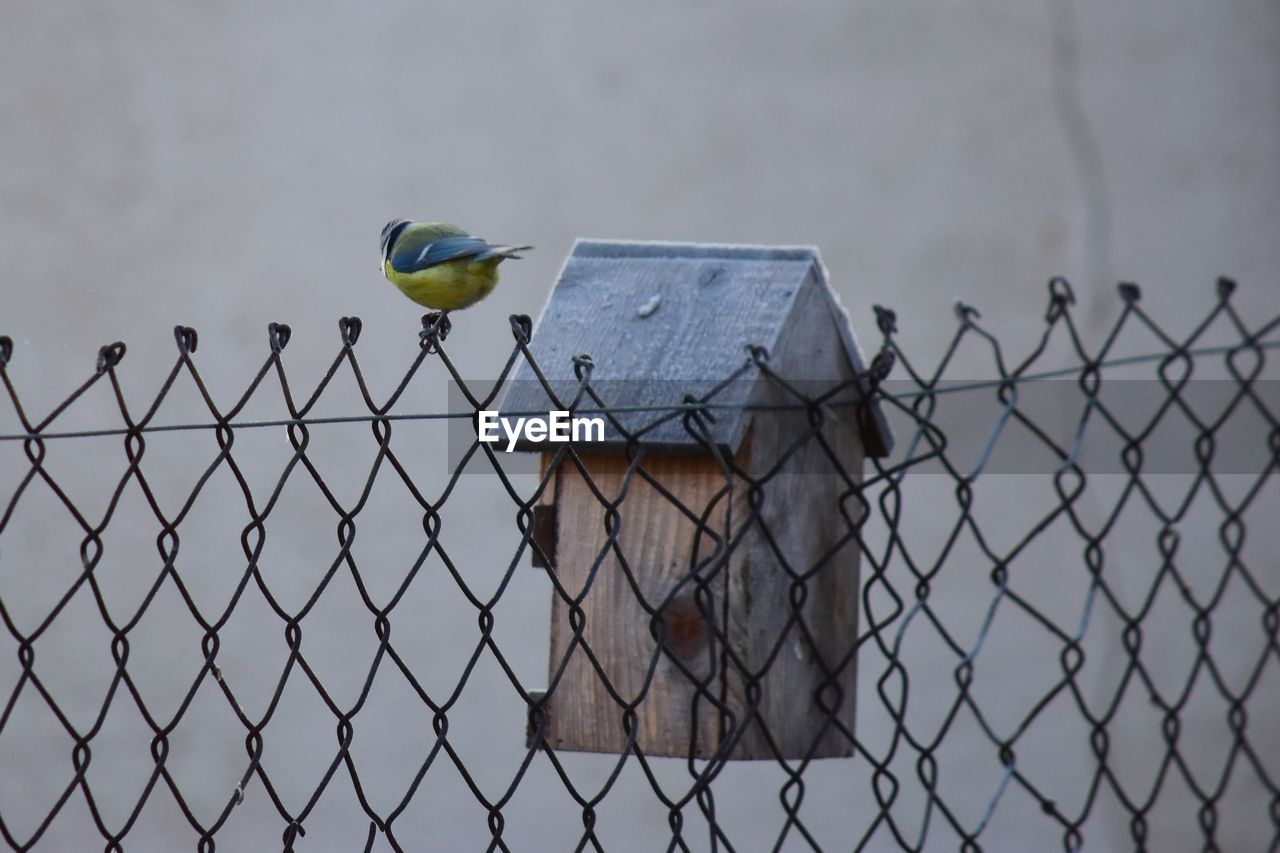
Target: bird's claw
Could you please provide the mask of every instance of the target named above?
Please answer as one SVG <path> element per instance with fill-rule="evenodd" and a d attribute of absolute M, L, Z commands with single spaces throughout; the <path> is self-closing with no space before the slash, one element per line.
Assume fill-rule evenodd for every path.
<path fill-rule="evenodd" d="M 431 351 L 435 350 L 436 345 L 444 341 L 451 330 L 452 324 L 448 317 L 448 312 L 432 312 L 422 315 L 422 323 L 423 327 L 420 333 L 420 344 Z"/>

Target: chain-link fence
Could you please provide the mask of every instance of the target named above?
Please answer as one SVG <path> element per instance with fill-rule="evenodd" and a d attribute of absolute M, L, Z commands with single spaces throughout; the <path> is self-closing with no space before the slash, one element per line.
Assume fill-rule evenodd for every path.
<path fill-rule="evenodd" d="M 717 387 L 621 418 L 580 358 L 570 411 L 607 418 L 621 445 L 609 456 L 573 442 L 549 447 L 538 470 L 473 437 L 475 413 L 492 408 L 514 367 L 531 361 L 529 319 L 512 317 L 513 349 L 498 382 L 468 382 L 432 334 L 388 395 L 372 391 L 357 357 L 360 321 L 341 320 L 341 349 L 320 380 L 303 392 L 286 365 L 287 326 L 271 325 L 267 361 L 230 405 L 209 390 L 190 327 L 176 328 L 178 358 L 158 391 L 139 404 L 122 386 L 124 344 L 103 347 L 93 375 L 43 417 L 23 408 L 21 353 L 0 337 L 0 376 L 8 395 L 0 453 L 0 697 L 0 834 L 13 849 L 299 849 L 893 850 L 898 849 L 1280 850 L 1280 412 L 1266 365 L 1280 319 L 1255 324 L 1235 312 L 1224 280 L 1202 323 L 1177 338 L 1143 310 L 1136 286 L 1122 285 L 1120 317 L 1095 346 L 1075 322 L 1070 287 L 1055 279 L 1039 344 L 1014 365 L 968 305 L 939 363 L 925 371 L 897 344 L 894 312 L 876 309 L 883 342 L 867 374 L 823 390 L 774 374 L 759 347 L 742 354 L 774 396 L 754 414 L 790 417 L 767 465 L 748 464 L 712 440 Z M 462 409 L 421 415 L 408 391 L 428 368 L 457 383 Z M 873 401 L 896 437 L 887 457 L 841 451 Z M 669 459 L 645 442 L 652 425 L 675 421 L 703 446 L 702 462 Z M 742 604 L 732 590 L 751 571 L 772 599 Z M 654 585 L 653 539 L 680 546 Z M 164 419 L 182 396 L 206 417 L 178 423 Z M 625 614 L 629 631 L 609 633 L 610 613 Z M 661 701 L 683 715 L 646 716 Z M 644 527 L 666 513 L 672 529 Z"/>

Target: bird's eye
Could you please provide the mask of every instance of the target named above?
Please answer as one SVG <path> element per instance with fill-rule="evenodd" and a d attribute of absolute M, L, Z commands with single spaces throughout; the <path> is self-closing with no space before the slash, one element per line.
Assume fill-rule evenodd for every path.
<path fill-rule="evenodd" d="M 381 240 L 381 251 L 385 255 L 389 247 L 394 241 L 400 232 L 411 223 L 407 220 L 403 219 L 393 219 L 386 223 L 382 231 Z"/>

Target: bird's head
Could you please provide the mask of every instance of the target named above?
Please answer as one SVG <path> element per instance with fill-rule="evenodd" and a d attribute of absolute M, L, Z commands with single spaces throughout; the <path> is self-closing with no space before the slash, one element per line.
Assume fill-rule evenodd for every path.
<path fill-rule="evenodd" d="M 393 219 L 384 226 L 381 233 L 381 252 L 383 264 L 387 260 L 396 240 L 399 236 L 411 223 L 408 219 Z"/>

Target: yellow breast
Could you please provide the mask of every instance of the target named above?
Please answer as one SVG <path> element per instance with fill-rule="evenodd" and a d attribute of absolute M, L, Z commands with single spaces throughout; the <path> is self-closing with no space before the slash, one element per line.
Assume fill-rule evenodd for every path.
<path fill-rule="evenodd" d="M 436 265 L 423 270 L 405 273 L 395 270 L 389 261 L 384 262 L 384 275 L 407 296 L 418 304 L 437 310 L 454 310 L 468 307 L 487 296 L 497 284 L 499 257 L 482 261 L 458 260 Z"/>

